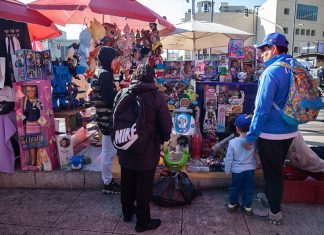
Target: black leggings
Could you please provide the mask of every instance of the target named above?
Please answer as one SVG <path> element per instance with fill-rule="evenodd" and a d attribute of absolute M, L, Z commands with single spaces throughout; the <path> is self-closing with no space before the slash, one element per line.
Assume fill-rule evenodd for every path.
<path fill-rule="evenodd" d="M 121 200 L 123 215 L 126 216 L 130 216 L 135 213 L 137 218 L 137 225 L 145 225 L 149 222 L 150 218 L 150 208 L 149 204 L 152 196 L 153 186 L 155 172 L 155 168 L 151 170 L 145 171 L 139 171 L 123 167 L 121 167 Z M 134 203 L 136 200 L 136 208 Z"/>
<path fill-rule="evenodd" d="M 265 193 L 267 197 L 269 203 L 270 209 L 272 213 L 277 213 L 281 211 L 281 203 L 283 192 L 283 179 L 282 169 L 288 150 L 293 138 L 284 140 L 271 140 L 260 138 L 258 138 L 258 149 L 263 171 L 265 183 Z"/>

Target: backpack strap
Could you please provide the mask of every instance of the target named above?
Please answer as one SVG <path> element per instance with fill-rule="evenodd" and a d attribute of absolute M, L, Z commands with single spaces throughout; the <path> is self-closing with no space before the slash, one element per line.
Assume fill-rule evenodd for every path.
<path fill-rule="evenodd" d="M 293 66 L 285 62 L 275 62 L 270 66 L 282 66 L 288 69 L 292 70 L 293 68 Z"/>
<path fill-rule="evenodd" d="M 286 68 L 290 70 L 291 77 L 292 75 L 293 77 L 293 72 L 292 74 L 293 68 L 294 66 L 291 65 L 285 62 L 279 61 L 281 62 L 275 62 L 270 66 L 281 66 Z M 277 111 L 280 111 L 280 107 L 274 102 L 272 104 Z"/>

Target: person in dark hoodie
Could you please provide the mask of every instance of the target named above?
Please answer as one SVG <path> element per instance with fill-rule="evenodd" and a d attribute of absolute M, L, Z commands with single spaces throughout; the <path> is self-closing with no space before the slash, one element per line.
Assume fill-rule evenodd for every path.
<path fill-rule="evenodd" d="M 114 99 L 117 93 L 116 88 L 114 84 L 113 71 L 116 67 L 117 59 L 119 55 L 116 50 L 108 46 L 104 46 L 99 50 L 98 57 L 98 63 L 97 78 L 99 79 L 94 78 L 92 84 L 93 93 L 94 99 L 94 105 L 96 108 L 96 119 L 100 130 L 102 134 L 102 149 L 101 156 L 102 176 L 103 184 L 104 182 L 103 192 L 109 194 L 114 194 L 120 192 L 120 185 L 114 182 L 112 176 L 112 161 L 117 152 L 113 145 L 110 137 L 112 125 L 112 112 Z"/>
<path fill-rule="evenodd" d="M 135 231 L 142 232 L 158 228 L 161 223 L 161 219 L 152 219 L 150 215 L 150 208 L 149 203 L 152 195 L 154 178 L 156 167 L 159 162 L 161 144 L 170 139 L 172 124 L 172 120 L 164 95 L 160 93 L 154 83 L 155 73 L 153 67 L 148 64 L 140 64 L 133 74 L 132 80 L 129 87 L 124 89 L 118 93 L 115 100 L 115 105 L 122 110 L 122 104 L 117 102 L 121 96 L 128 91 L 141 97 L 144 102 L 144 109 L 146 120 L 147 133 L 151 133 L 147 137 L 148 139 L 147 146 L 141 154 L 136 154 L 123 150 L 118 150 L 119 162 L 121 166 L 121 201 L 124 221 L 128 222 L 132 220 L 132 216 L 136 213 L 137 221 Z M 134 204 L 136 200 L 136 207 Z"/>

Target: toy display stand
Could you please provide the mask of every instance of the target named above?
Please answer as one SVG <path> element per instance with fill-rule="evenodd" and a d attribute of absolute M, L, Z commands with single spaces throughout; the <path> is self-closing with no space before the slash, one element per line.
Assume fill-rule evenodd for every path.
<path fill-rule="evenodd" d="M 244 92 L 244 100 L 242 113 L 248 114 L 253 112 L 254 108 L 254 103 L 257 91 L 257 88 L 258 84 L 254 82 L 243 82 L 245 83 L 237 82 L 228 82 L 208 81 L 195 81 L 196 92 L 198 96 L 198 104 L 200 108 L 201 112 L 200 119 L 200 123 L 204 123 L 204 119 L 206 110 L 204 109 L 205 103 L 204 96 L 205 98 L 205 86 L 208 85 L 215 86 L 219 85 L 221 86 L 225 86 L 230 90 L 239 90 Z M 224 138 L 231 134 L 227 128 L 226 131 L 222 134 Z M 203 129 L 203 127 L 200 128 Z"/>

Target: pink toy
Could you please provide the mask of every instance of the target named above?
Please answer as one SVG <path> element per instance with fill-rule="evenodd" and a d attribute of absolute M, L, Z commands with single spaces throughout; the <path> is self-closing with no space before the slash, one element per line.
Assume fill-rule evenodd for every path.
<path fill-rule="evenodd" d="M 33 81 L 27 81 L 15 83 L 15 88 L 17 92 L 15 110 L 16 108 L 16 116 L 20 150 L 21 166 L 22 170 L 34 170 L 49 171 L 57 168 L 58 162 L 55 141 L 54 115 L 52 108 L 52 97 L 50 80 L 35 80 Z"/>

